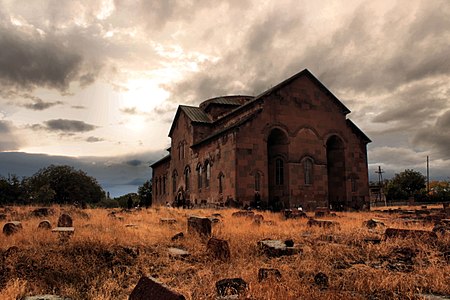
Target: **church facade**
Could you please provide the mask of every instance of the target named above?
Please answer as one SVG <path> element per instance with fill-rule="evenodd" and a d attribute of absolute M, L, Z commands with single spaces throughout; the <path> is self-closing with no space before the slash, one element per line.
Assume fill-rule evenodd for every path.
<path fill-rule="evenodd" d="M 307 210 L 325 206 L 336 210 L 361 209 L 369 205 L 367 145 L 371 140 L 346 116 L 351 111 L 341 102 L 315 77 L 306 69 L 257 96 L 234 96 L 218 97 L 204 101 L 197 107 L 179 105 L 170 130 L 171 145 L 167 156 L 152 164 L 153 204 L 196 204 L 213 203 L 221 205 L 256 206 L 276 210 L 301 206 Z"/>

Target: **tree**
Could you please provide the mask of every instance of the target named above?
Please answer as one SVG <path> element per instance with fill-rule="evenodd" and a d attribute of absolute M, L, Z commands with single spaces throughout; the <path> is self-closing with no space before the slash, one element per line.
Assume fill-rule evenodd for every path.
<path fill-rule="evenodd" d="M 408 199 L 408 197 L 411 197 L 420 193 L 425 187 L 426 178 L 419 172 L 407 169 L 399 174 L 395 174 L 394 178 L 387 183 L 386 194 L 388 199 Z"/>
<path fill-rule="evenodd" d="M 141 206 L 143 206 L 147 208 L 151 206 L 152 204 L 152 184 L 150 180 L 146 180 L 143 185 L 138 187 L 138 194 Z"/>
<path fill-rule="evenodd" d="M 17 175 L 9 174 L 7 178 L 0 175 L 0 204 L 18 203 L 17 204 L 24 202 L 24 195 L 22 187 L 22 183 L 19 179 Z"/>
<path fill-rule="evenodd" d="M 30 197 L 36 202 L 68 204 L 96 203 L 105 197 L 104 191 L 97 182 L 95 178 L 89 176 L 84 172 L 80 170 L 76 170 L 72 167 L 65 165 L 59 166 L 51 165 L 40 170 L 31 177 L 26 180 L 27 189 Z"/>

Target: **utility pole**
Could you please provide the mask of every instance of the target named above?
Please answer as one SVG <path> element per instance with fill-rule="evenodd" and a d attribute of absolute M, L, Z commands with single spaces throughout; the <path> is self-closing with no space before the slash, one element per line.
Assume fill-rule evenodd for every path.
<path fill-rule="evenodd" d="M 381 166 L 378 166 L 378 170 L 374 173 L 377 173 L 378 175 L 378 180 L 379 192 L 377 196 L 377 201 L 379 196 L 379 200 L 383 200 L 381 199 L 384 198 L 385 206 L 387 206 L 386 199 L 385 197 L 382 197 L 383 193 L 383 189 L 382 184 L 383 179 L 382 175 L 384 172 L 381 168 Z"/>
<path fill-rule="evenodd" d="M 427 156 L 427 195 L 429 195 L 430 191 L 430 187 L 429 172 L 429 156 Z"/>

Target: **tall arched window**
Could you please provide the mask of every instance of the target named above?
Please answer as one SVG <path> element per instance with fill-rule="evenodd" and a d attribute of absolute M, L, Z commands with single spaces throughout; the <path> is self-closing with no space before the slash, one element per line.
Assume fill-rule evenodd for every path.
<path fill-rule="evenodd" d="M 189 191 L 190 189 L 190 175 L 191 171 L 189 166 L 187 166 L 184 171 L 185 188 L 186 191 Z"/>
<path fill-rule="evenodd" d="M 275 181 L 276 185 L 284 185 L 284 162 L 281 158 L 277 158 L 275 162 Z"/>
<path fill-rule="evenodd" d="M 210 184 L 211 170 L 210 163 L 208 160 L 205 164 L 205 187 L 208 188 Z"/>
<path fill-rule="evenodd" d="M 176 170 L 174 170 L 172 177 L 173 193 L 174 194 L 176 193 L 177 185 L 177 175 L 178 175 Z"/>
<path fill-rule="evenodd" d="M 254 187 L 255 191 L 256 191 L 260 192 L 261 188 L 261 174 L 257 171 L 256 173 L 255 171 L 254 178 L 255 182 L 254 183 Z"/>
<path fill-rule="evenodd" d="M 200 163 L 197 167 L 197 171 L 198 183 L 198 190 L 201 190 L 202 188 L 202 167 Z"/>
<path fill-rule="evenodd" d="M 223 182 L 224 174 L 221 172 L 220 172 L 218 177 L 219 183 L 219 193 L 223 193 Z"/>
<path fill-rule="evenodd" d="M 313 163 L 311 158 L 306 158 L 303 163 L 304 165 L 304 181 L 305 185 L 311 185 L 313 182 Z"/>

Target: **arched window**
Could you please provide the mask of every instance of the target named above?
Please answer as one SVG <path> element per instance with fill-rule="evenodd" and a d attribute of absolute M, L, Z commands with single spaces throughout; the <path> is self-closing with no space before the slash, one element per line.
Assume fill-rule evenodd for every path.
<path fill-rule="evenodd" d="M 173 193 L 174 194 L 176 193 L 177 185 L 177 175 L 178 175 L 176 170 L 174 170 L 172 177 Z"/>
<path fill-rule="evenodd" d="M 218 177 L 219 185 L 219 193 L 222 194 L 223 192 L 223 182 L 224 174 L 221 172 L 220 172 Z"/>
<path fill-rule="evenodd" d="M 277 158 L 275 162 L 275 179 L 276 185 L 284 185 L 284 162 L 281 158 Z"/>
<path fill-rule="evenodd" d="M 257 171 L 256 173 L 255 171 L 254 178 L 254 187 L 255 191 L 256 191 L 260 192 L 261 190 L 261 174 Z"/>
<path fill-rule="evenodd" d="M 166 183 L 167 177 L 165 174 L 163 177 L 163 181 L 162 188 L 163 186 L 162 190 L 162 194 L 164 194 L 165 196 L 166 192 Z"/>
<path fill-rule="evenodd" d="M 306 158 L 303 163 L 304 167 L 304 181 L 305 185 L 311 185 L 313 182 L 313 162 L 311 158 Z"/>
<path fill-rule="evenodd" d="M 184 171 L 185 188 L 186 191 L 189 191 L 190 189 L 190 175 L 191 171 L 189 166 L 187 166 Z"/>
<path fill-rule="evenodd" d="M 208 160 L 205 164 L 205 187 L 208 188 L 210 184 L 211 170 L 210 163 Z"/>
<path fill-rule="evenodd" d="M 200 163 L 197 167 L 197 171 L 198 183 L 198 190 L 201 190 L 202 188 L 202 167 Z"/>

